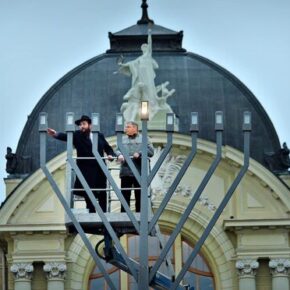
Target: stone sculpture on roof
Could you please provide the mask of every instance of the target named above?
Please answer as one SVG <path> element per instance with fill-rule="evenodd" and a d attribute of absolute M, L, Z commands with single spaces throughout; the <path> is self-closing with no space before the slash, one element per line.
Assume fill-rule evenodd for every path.
<path fill-rule="evenodd" d="M 142 55 L 131 61 L 124 63 L 122 55 L 118 60 L 119 72 L 131 77 L 132 79 L 130 88 L 123 98 L 124 101 L 121 107 L 121 112 L 123 113 L 125 121 L 139 121 L 139 110 L 141 101 L 149 101 L 149 118 L 156 125 L 162 118 L 165 124 L 166 113 L 172 113 L 173 111 L 167 102 L 167 98 L 173 95 L 175 91 L 174 89 L 168 90 L 169 81 L 167 81 L 157 86 L 155 84 L 155 76 L 156 78 L 155 70 L 159 68 L 158 63 L 152 58 L 152 40 L 151 31 L 149 28 L 148 33 L 148 42 L 141 45 Z"/>
<path fill-rule="evenodd" d="M 286 143 L 287 142 L 284 142 L 282 148 L 277 151 L 274 154 L 273 152 L 269 153 L 265 153 L 265 161 L 268 168 L 273 172 L 277 174 L 282 173 L 288 173 L 288 171 L 290 167 L 290 157 L 289 155 L 290 151 Z"/>

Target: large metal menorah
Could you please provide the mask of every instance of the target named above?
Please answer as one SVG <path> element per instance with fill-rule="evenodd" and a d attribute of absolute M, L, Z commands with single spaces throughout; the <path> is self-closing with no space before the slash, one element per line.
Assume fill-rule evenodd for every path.
<path fill-rule="evenodd" d="M 67 113 L 66 119 L 67 147 L 67 178 L 66 195 L 62 194 L 46 164 L 46 131 L 48 127 L 46 113 L 41 113 L 39 126 L 40 138 L 40 162 L 41 168 L 65 210 L 69 220 L 67 224 L 73 224 L 74 228 L 80 236 L 99 269 L 103 274 L 106 281 L 111 289 L 117 289 L 106 271 L 94 247 L 89 240 L 85 233 L 87 232 L 104 235 L 106 261 L 116 266 L 133 276 L 138 285 L 138 289 L 147 289 L 151 286 L 155 289 L 195 289 L 180 284 L 189 267 L 195 258 L 246 172 L 249 165 L 251 118 L 250 112 L 244 112 L 243 124 L 244 144 L 244 163 L 209 222 L 183 267 L 176 277 L 172 273 L 167 276 L 158 271 L 162 263 L 169 260 L 167 256 L 177 236 L 181 232 L 182 228 L 221 160 L 222 154 L 223 112 L 216 112 L 215 117 L 216 147 L 216 156 L 193 196 L 175 228 L 166 243 L 162 245 L 162 249 L 159 257 L 153 266 L 149 268 L 148 261 L 148 236 L 158 232 L 158 221 L 181 180 L 195 156 L 197 151 L 197 135 L 199 130 L 198 113 L 191 113 L 191 124 L 190 129 L 192 142 L 191 151 L 164 197 L 159 207 L 153 215 L 149 214 L 150 210 L 148 200 L 149 194 L 148 189 L 154 177 L 164 161 L 172 146 L 174 127 L 174 113 L 167 114 L 166 119 L 167 143 L 161 155 L 150 172 L 148 172 L 148 163 L 147 158 L 142 158 L 141 175 L 138 171 L 122 143 L 123 126 L 123 115 L 117 113 L 116 124 L 117 144 L 125 159 L 141 187 L 141 212 L 134 214 L 125 200 L 120 189 L 113 178 L 97 149 L 98 139 L 98 133 L 100 129 L 99 114 L 92 113 L 92 145 L 94 157 L 103 171 L 112 189 L 125 209 L 126 213 L 104 213 L 79 169 L 73 156 L 73 133 L 75 129 L 73 113 Z M 73 213 L 70 204 L 72 169 L 79 179 L 95 208 L 96 213 L 77 214 Z M 129 222 L 130 229 L 140 236 L 139 243 L 139 263 L 129 257 L 120 243 L 119 236 L 127 231 Z M 142 157 L 147 156 L 147 124 L 148 118 L 141 115 L 142 125 Z M 118 227 L 113 223 L 117 221 Z"/>

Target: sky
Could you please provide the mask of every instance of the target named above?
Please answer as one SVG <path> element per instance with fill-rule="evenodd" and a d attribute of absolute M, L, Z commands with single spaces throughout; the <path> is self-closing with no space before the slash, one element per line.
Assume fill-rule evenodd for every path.
<path fill-rule="evenodd" d="M 141 17 L 141 0 L 24 0 L 0 0 L 0 126 L 1 131 L 0 146 L 0 202 L 5 199 L 4 179 L 7 175 L 5 171 L 6 161 L 5 157 L 7 145 L 11 147 L 14 153 L 28 116 L 47 90 L 70 70 L 89 59 L 105 52 L 109 47 L 108 32 L 116 32 L 135 24 Z M 211 60 L 228 70 L 243 82 L 256 96 L 270 117 L 277 131 L 281 143 L 286 141 L 290 148 L 289 118 L 290 110 L 290 82 L 289 78 L 290 60 L 290 0 L 152 0 L 148 0 L 150 17 L 157 24 L 176 31 L 184 30 L 183 46 L 186 50 L 198 54 Z"/>

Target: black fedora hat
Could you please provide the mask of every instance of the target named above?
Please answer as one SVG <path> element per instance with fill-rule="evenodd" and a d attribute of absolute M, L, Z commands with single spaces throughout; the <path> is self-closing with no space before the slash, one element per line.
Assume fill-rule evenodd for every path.
<path fill-rule="evenodd" d="M 75 123 L 78 127 L 82 121 L 87 121 L 90 125 L 91 123 L 91 118 L 85 115 L 82 115 L 80 119 L 76 120 Z"/>

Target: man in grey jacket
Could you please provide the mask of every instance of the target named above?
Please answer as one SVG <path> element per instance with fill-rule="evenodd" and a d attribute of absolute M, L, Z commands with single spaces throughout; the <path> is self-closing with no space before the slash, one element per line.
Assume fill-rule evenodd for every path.
<path fill-rule="evenodd" d="M 128 153 L 140 174 L 141 172 L 141 161 L 142 135 L 138 131 L 138 124 L 131 121 L 126 123 L 125 130 L 125 134 L 122 139 L 122 143 L 128 152 Z M 123 188 L 122 193 L 129 206 L 130 206 L 131 188 L 140 188 L 140 185 L 134 176 L 134 175 L 118 148 L 117 147 L 116 153 L 118 160 L 121 164 L 120 176 L 121 182 L 121 188 Z M 140 212 L 141 202 L 141 189 L 134 189 L 135 197 L 135 206 L 136 212 Z M 150 141 L 148 139 L 148 157 L 152 157 L 154 153 L 154 149 Z M 121 206 L 121 212 L 125 212 L 124 206 Z"/>

